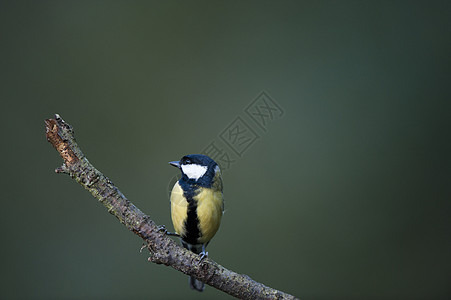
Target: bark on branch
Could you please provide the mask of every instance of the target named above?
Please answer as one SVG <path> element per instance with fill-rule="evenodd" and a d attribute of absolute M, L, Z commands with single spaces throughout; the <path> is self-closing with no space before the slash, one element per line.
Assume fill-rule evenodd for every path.
<path fill-rule="evenodd" d="M 247 275 L 239 274 L 227 269 L 210 259 L 206 258 L 200 261 L 199 256 L 179 246 L 170 238 L 166 235 L 164 230 L 126 198 L 111 181 L 93 166 L 84 155 L 75 140 L 73 128 L 56 113 L 54 119 L 45 120 L 46 135 L 47 139 L 59 153 L 64 162 L 62 166 L 56 169 L 55 172 L 68 174 L 85 188 L 107 208 L 110 213 L 117 217 L 117 219 L 129 229 L 144 240 L 151 255 L 148 261 L 169 266 L 185 274 L 193 276 L 211 286 L 241 299 L 297 299 L 293 296 L 266 286 L 253 280 Z"/>

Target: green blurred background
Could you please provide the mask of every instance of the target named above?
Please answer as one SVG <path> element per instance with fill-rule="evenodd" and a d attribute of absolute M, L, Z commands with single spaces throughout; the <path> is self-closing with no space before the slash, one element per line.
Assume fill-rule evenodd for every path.
<path fill-rule="evenodd" d="M 171 227 L 167 186 L 177 171 L 166 163 L 187 154 L 199 152 L 228 126 L 263 89 L 284 109 L 285 114 L 270 124 L 266 132 L 256 131 L 262 137 L 224 173 L 226 211 L 220 231 L 209 246 L 210 257 L 228 268 L 305 299 L 444 299 L 451 296 L 450 137 L 451 2 L 282 1 L 149 2 L 113 1 L 0 1 L 0 41 L 2 124 L 2 258 L 0 298 L 9 299 L 192 299 L 231 298 L 208 286 L 203 295 L 189 290 L 187 277 L 171 268 L 148 263 L 146 254 L 138 252 L 142 241 L 117 222 L 92 196 L 67 176 L 53 173 L 62 161 L 45 138 L 43 120 L 58 113 L 75 128 L 77 140 L 90 161 L 114 182 L 128 198 L 157 222 Z"/>

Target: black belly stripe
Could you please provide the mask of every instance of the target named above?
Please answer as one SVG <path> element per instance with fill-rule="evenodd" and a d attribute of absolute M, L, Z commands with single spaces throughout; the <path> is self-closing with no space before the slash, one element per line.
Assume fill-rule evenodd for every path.
<path fill-rule="evenodd" d="M 185 235 L 181 237 L 185 242 L 193 245 L 198 243 L 197 241 L 200 236 L 199 224 L 199 220 L 197 214 L 197 202 L 193 199 L 196 194 L 196 187 L 193 186 L 187 183 L 180 179 L 179 183 L 182 188 L 184 192 L 184 195 L 188 202 L 188 208 L 187 217 L 184 224 L 185 230 Z"/>
<path fill-rule="evenodd" d="M 200 236 L 200 232 L 198 227 L 199 221 L 197 214 L 197 204 L 195 200 L 191 199 L 191 201 L 189 201 L 188 210 L 188 215 L 186 221 L 185 219 L 185 223 L 186 233 L 184 238 L 183 236 L 183 240 L 190 244 L 197 244 L 197 241 Z"/>

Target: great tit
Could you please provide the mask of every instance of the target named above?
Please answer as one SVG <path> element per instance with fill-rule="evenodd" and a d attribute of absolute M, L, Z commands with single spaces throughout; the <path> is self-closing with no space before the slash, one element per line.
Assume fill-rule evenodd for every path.
<path fill-rule="evenodd" d="M 181 243 L 183 247 L 195 253 L 200 255 L 202 259 L 207 256 L 206 247 L 217 231 L 218 230 L 224 209 L 222 177 L 220 169 L 218 165 L 214 160 L 207 156 L 199 154 L 185 155 L 180 161 L 169 162 L 171 165 L 180 169 L 182 176 L 180 180 L 174 184 L 171 194 L 171 215 L 174 228 L 176 232 L 181 238 Z M 190 277 L 189 283 L 191 288 L 200 291 L 204 291 L 204 283 L 195 279 L 194 277 Z"/>

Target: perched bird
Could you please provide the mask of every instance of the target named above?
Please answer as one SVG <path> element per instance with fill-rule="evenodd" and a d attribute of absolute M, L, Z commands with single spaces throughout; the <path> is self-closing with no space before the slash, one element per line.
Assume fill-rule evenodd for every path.
<path fill-rule="evenodd" d="M 223 195 L 223 189 L 221 173 L 219 166 L 214 160 L 207 156 L 198 154 L 185 155 L 180 161 L 170 162 L 171 165 L 180 169 L 182 176 L 180 180 L 174 184 L 171 194 L 171 215 L 174 228 L 176 232 L 181 238 L 181 242 L 183 247 L 195 253 L 200 255 L 202 259 L 207 256 L 206 247 L 217 231 L 219 227 L 224 208 Z M 190 277 L 190 287 L 198 291 L 204 291 L 204 283 L 195 279 L 194 277 Z"/>

